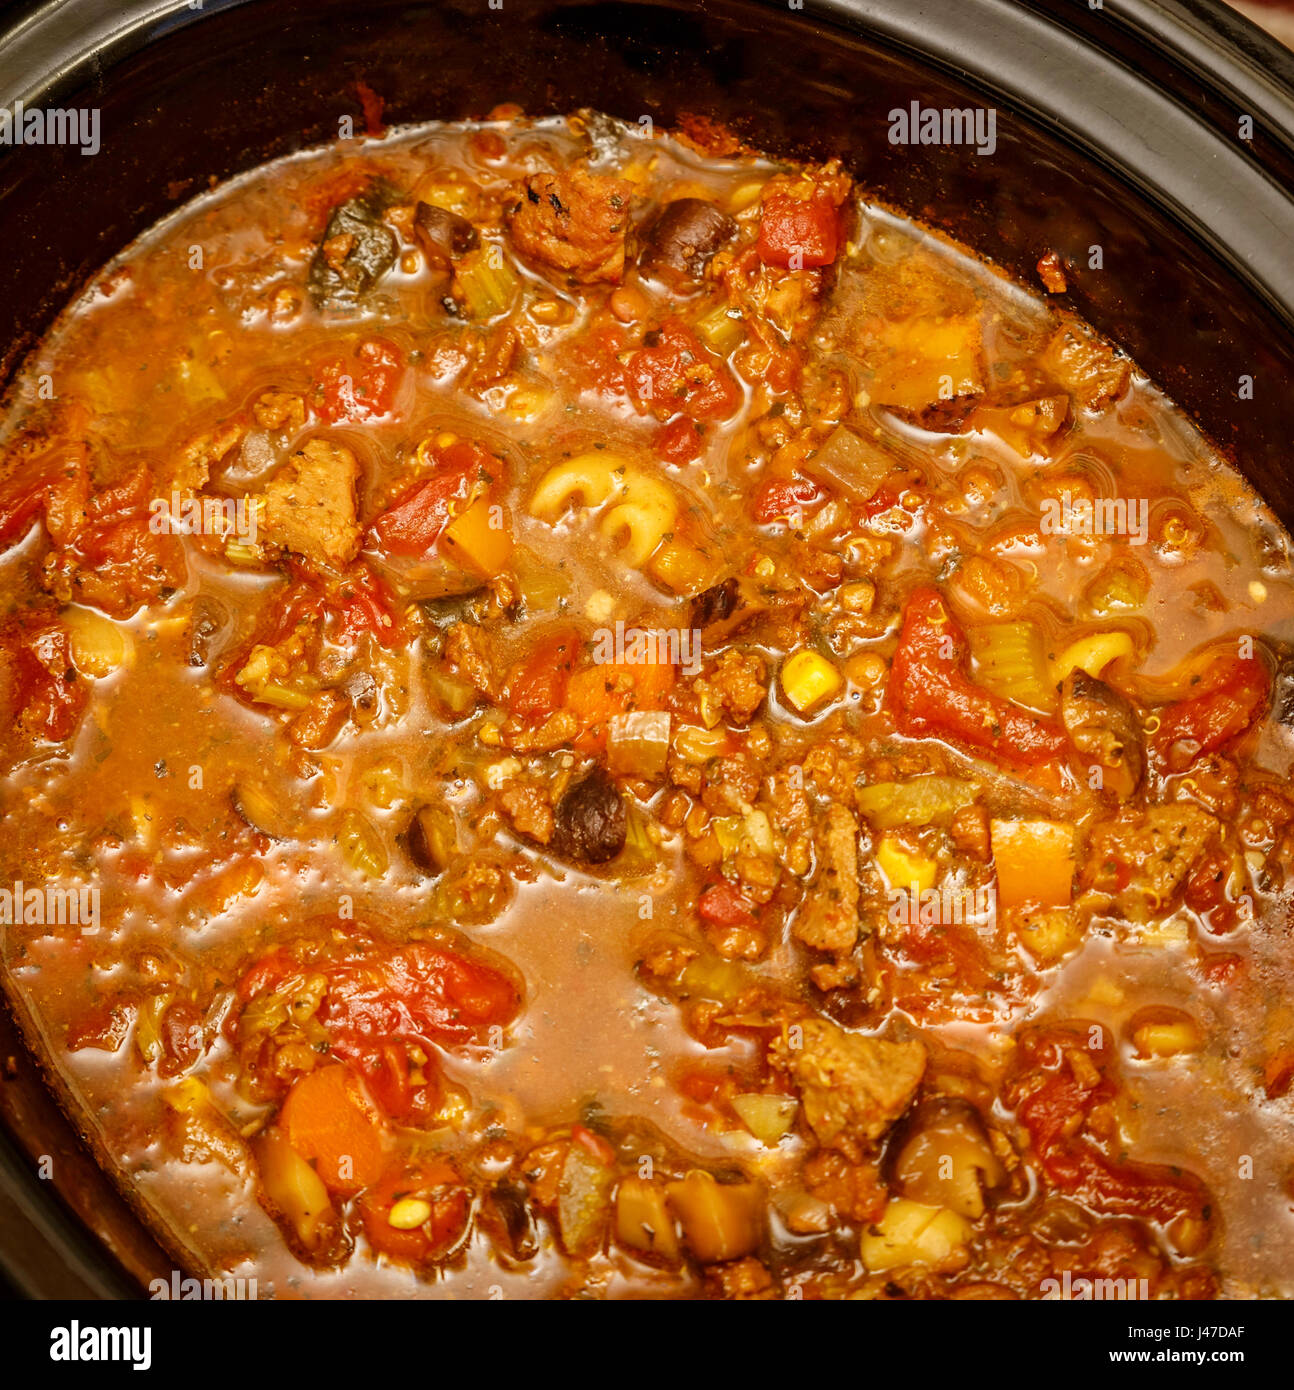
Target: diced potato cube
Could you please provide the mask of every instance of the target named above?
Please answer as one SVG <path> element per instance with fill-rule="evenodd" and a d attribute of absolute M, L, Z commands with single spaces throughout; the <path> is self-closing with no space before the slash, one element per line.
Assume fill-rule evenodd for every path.
<path fill-rule="evenodd" d="M 942 1269 L 956 1268 L 965 1261 L 965 1247 L 972 1235 L 972 1222 L 952 1211 L 915 1202 L 904 1197 L 890 1200 L 878 1224 L 863 1234 L 860 1243 L 860 1258 L 868 1271 L 874 1273 L 916 1264 Z"/>
<path fill-rule="evenodd" d="M 622 1245 L 676 1263 L 681 1255 L 673 1218 L 669 1213 L 663 1188 L 652 1182 L 635 1176 L 621 1180 L 616 1197 L 616 1236 Z"/>
<path fill-rule="evenodd" d="M 680 1222 L 685 1242 L 692 1253 L 701 1263 L 713 1263 L 737 1259 L 754 1251 L 761 1241 L 764 1204 L 762 1190 L 753 1181 L 722 1185 L 704 1170 L 693 1170 L 682 1180 L 669 1183 L 666 1190 L 670 1207 Z"/>
<path fill-rule="evenodd" d="M 766 1146 L 773 1147 L 788 1133 L 794 1121 L 799 1102 L 793 1097 L 755 1093 L 736 1096 L 732 1102 L 734 1110 L 752 1134 Z"/>

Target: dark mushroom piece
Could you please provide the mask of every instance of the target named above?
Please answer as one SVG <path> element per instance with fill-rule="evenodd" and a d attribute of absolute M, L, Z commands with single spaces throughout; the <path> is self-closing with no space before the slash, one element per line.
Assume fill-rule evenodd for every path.
<path fill-rule="evenodd" d="M 307 287 L 317 308 L 352 311 L 394 263 L 397 247 L 395 235 L 382 219 L 382 205 L 376 197 L 369 195 L 353 198 L 337 206 L 330 215 L 324 236 L 311 262 Z"/>
<path fill-rule="evenodd" d="M 213 653 L 217 646 L 217 640 L 230 625 L 230 614 L 223 604 L 207 595 L 199 595 L 194 601 L 188 632 L 188 666 L 201 667 L 210 665 Z"/>
<path fill-rule="evenodd" d="M 451 812 L 445 808 L 424 804 L 415 811 L 407 828 L 398 839 L 412 863 L 428 877 L 438 877 L 449 865 L 459 850 L 457 825 Z"/>
<path fill-rule="evenodd" d="M 479 245 L 479 234 L 476 228 L 465 218 L 434 205 L 419 201 L 416 205 L 414 216 L 414 231 L 429 268 L 436 271 L 450 271 L 455 258 L 460 257 Z"/>
<path fill-rule="evenodd" d="M 604 770 L 597 767 L 565 793 L 555 809 L 555 829 L 549 846 L 559 856 L 579 863 L 602 864 L 616 857 L 623 849 L 627 834 L 627 814 L 622 797 Z"/>
<path fill-rule="evenodd" d="M 526 1186 L 514 1180 L 506 1179 L 489 1190 L 482 1209 L 482 1221 L 495 1237 L 499 1246 L 510 1259 L 520 1262 L 530 1261 L 539 1251 L 539 1238 Z"/>
<path fill-rule="evenodd" d="M 887 1147 L 886 1166 L 891 1181 L 905 1197 L 924 1204 L 949 1208 L 974 1221 L 985 1213 L 985 1194 L 1005 1184 L 1007 1172 L 991 1145 L 977 1109 L 965 1100 L 941 1097 L 919 1104 L 896 1128 Z"/>
<path fill-rule="evenodd" d="M 689 626 L 702 634 L 704 645 L 708 648 L 720 646 L 764 611 L 765 605 L 751 594 L 735 575 L 693 597 L 689 607 Z"/>
<path fill-rule="evenodd" d="M 736 231 L 736 223 L 712 202 L 697 198 L 682 198 L 669 203 L 647 232 L 639 264 L 644 273 L 660 279 L 676 288 L 683 288 L 700 281 L 711 258 Z"/>
<path fill-rule="evenodd" d="M 732 576 L 697 595 L 691 601 L 689 617 L 691 627 L 702 630 L 714 623 L 728 618 L 736 608 L 738 597 L 738 579 Z"/>
<path fill-rule="evenodd" d="M 1078 669 L 1067 677 L 1061 687 L 1060 712 L 1062 722 L 1075 749 L 1101 771 L 1101 785 L 1123 799 L 1131 797 L 1141 782 L 1146 766 L 1142 732 L 1136 714 L 1128 701 L 1104 682 Z"/>

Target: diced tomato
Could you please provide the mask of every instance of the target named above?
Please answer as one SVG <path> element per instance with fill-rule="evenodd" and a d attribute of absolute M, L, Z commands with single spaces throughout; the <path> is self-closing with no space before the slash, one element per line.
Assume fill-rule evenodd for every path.
<path fill-rule="evenodd" d="M 755 920 L 752 911 L 752 905 L 740 891 L 726 879 L 720 879 L 706 887 L 701 893 L 698 903 L 698 912 L 703 920 L 714 925 L 726 927 L 753 925 Z"/>
<path fill-rule="evenodd" d="M 308 1073 L 295 1082 L 280 1111 L 279 1124 L 290 1147 L 314 1167 L 330 1192 L 350 1194 L 376 1183 L 387 1166 L 390 1139 L 385 1117 L 351 1067 L 333 1063 Z"/>
<path fill-rule="evenodd" d="M 899 505 L 899 497 L 892 489 L 882 484 L 862 506 L 863 513 L 869 520 Z"/>
<path fill-rule="evenodd" d="M 794 475 L 788 479 L 770 479 L 761 484 L 752 498 L 751 506 L 753 518 L 761 525 L 788 524 L 796 517 L 815 510 L 824 504 L 830 494 L 813 480 Z"/>
<path fill-rule="evenodd" d="M 409 490 L 373 522 L 372 532 L 382 550 L 389 555 L 428 556 L 433 552 L 445 528 L 472 492 L 472 479 L 465 472 L 439 474 Z"/>
<path fill-rule="evenodd" d="M 359 1203 L 365 1234 L 372 1246 L 381 1253 L 414 1264 L 443 1258 L 457 1248 L 467 1231 L 470 1212 L 470 1192 L 454 1168 L 445 1160 L 429 1159 L 395 1168 L 376 1188 L 362 1197 Z M 428 1215 L 419 1225 L 403 1229 L 391 1224 L 393 1209 L 402 1221 L 410 1219 L 409 1213 L 420 1214 L 424 1208 Z M 421 1201 L 423 1208 L 412 1205 Z"/>
<path fill-rule="evenodd" d="M 274 989 L 294 972 L 297 967 L 288 953 L 280 949 L 271 952 L 256 962 L 240 979 L 237 990 L 239 996 L 245 1003 Z"/>
<path fill-rule="evenodd" d="M 628 387 L 638 409 L 648 411 L 665 420 L 679 412 L 695 420 L 721 420 L 730 416 L 740 404 L 740 394 L 735 380 L 720 358 L 706 350 L 690 329 L 677 319 L 668 319 L 659 329 L 645 336 L 644 346 L 632 354 L 625 369 Z"/>
<path fill-rule="evenodd" d="M 949 737 L 989 753 L 1008 764 L 1031 766 L 1050 761 L 1059 765 L 1067 758 L 1069 743 L 1060 725 L 1037 717 L 973 684 L 964 672 L 969 650 L 967 639 L 935 588 L 919 587 L 909 598 L 886 692 L 886 704 L 900 732 L 911 737 Z"/>
<path fill-rule="evenodd" d="M 323 968 L 330 983 L 318 1016 L 331 1036 L 334 1054 L 343 1057 L 368 1055 L 376 1044 L 397 1041 L 428 1043 L 468 1042 L 489 1025 L 507 1023 L 515 1014 L 519 1003 L 516 988 L 499 971 L 427 942 L 413 942 L 401 947 L 364 952 Z"/>
<path fill-rule="evenodd" d="M 325 604 L 336 623 L 330 635 L 341 642 L 350 645 L 366 634 L 372 636 L 383 645 L 390 646 L 398 640 L 400 634 L 393 603 L 382 582 L 366 565 L 361 563 L 352 566 L 342 579 L 329 586 Z"/>
<path fill-rule="evenodd" d="M 1199 973 L 1210 987 L 1224 989 L 1233 986 L 1246 969 L 1245 957 L 1229 952 L 1203 953 L 1196 964 Z"/>
<path fill-rule="evenodd" d="M 577 1124 L 571 1128 L 571 1141 L 582 1148 L 597 1161 L 607 1167 L 613 1166 L 616 1158 L 615 1151 L 611 1144 L 604 1138 L 583 1126 Z"/>
<path fill-rule="evenodd" d="M 1188 761 L 1202 753 L 1213 751 L 1243 734 L 1265 710 L 1272 682 L 1265 664 L 1257 654 L 1248 660 L 1233 658 L 1219 664 L 1207 682 L 1207 688 L 1199 694 L 1161 710 L 1153 742 L 1162 755 L 1175 761 Z"/>
<path fill-rule="evenodd" d="M 1117 1093 L 1114 1084 L 1100 1073 L 1089 1082 L 1081 1082 L 1074 1076 L 1055 1069 L 1017 1105 L 1017 1118 L 1029 1134 L 1040 1165 L 1050 1183 L 1100 1212 L 1149 1218 L 1166 1224 L 1181 1216 L 1207 1220 L 1208 1194 L 1198 1180 L 1185 1173 L 1149 1165 L 1114 1162 L 1081 1132 L 1093 1107 L 1111 1101 Z"/>
<path fill-rule="evenodd" d="M 329 423 L 363 423 L 381 419 L 391 414 L 405 367 L 404 355 L 398 347 L 382 338 L 363 341 L 351 356 L 334 358 L 322 364 L 316 373 L 314 386 L 315 408 L 320 418 Z"/>
<path fill-rule="evenodd" d="M 658 454 L 665 461 L 681 465 L 699 456 L 702 448 L 701 434 L 694 420 L 681 414 L 664 427 L 657 435 L 655 447 Z"/>
<path fill-rule="evenodd" d="M 440 1103 L 442 1093 L 439 1076 L 432 1061 L 425 1062 L 419 1070 L 421 1079 L 416 1080 L 411 1071 L 408 1051 L 403 1044 L 385 1043 L 357 1065 L 370 1092 L 386 1114 L 399 1122 L 422 1125 L 431 1119 Z"/>
<path fill-rule="evenodd" d="M 595 328 L 591 333 L 579 335 L 569 349 L 570 375 L 578 388 L 608 395 L 628 395 L 628 385 L 621 357 L 628 349 L 629 343 L 623 328 L 615 324 Z"/>
<path fill-rule="evenodd" d="M 577 627 L 562 625 L 541 637 L 526 657 L 514 667 L 508 681 L 508 707 L 522 718 L 545 719 L 564 704 L 569 677 L 582 648 L 582 638 Z"/>
<path fill-rule="evenodd" d="M 812 268 L 828 265 L 836 260 L 840 239 L 840 217 L 837 208 L 828 198 L 821 196 L 801 200 L 784 193 L 773 193 L 765 199 L 761 211 L 758 239 L 758 254 L 764 264 L 781 267 Z"/>
<path fill-rule="evenodd" d="M 433 553 L 446 527 L 462 510 L 479 486 L 489 484 L 502 468 L 502 463 L 472 441 L 456 439 L 432 452 L 438 471 L 424 482 L 416 484 L 401 495 L 394 504 L 374 520 L 370 531 L 380 547 L 387 555 L 427 557 Z"/>
<path fill-rule="evenodd" d="M 65 741 L 76 729 L 88 699 L 87 684 L 79 678 L 73 663 L 68 634 L 51 610 L 35 610 L 16 615 L 0 625 L 0 656 L 8 668 L 1 683 L 10 720 L 19 724 L 29 735 L 53 743 Z"/>
<path fill-rule="evenodd" d="M 338 578 L 321 575 L 305 565 L 293 563 L 290 568 L 292 579 L 288 586 L 277 594 L 253 637 L 226 666 L 226 671 L 240 670 L 252 645 L 277 645 L 307 619 L 328 625 L 329 637 L 341 644 L 352 645 L 367 633 L 386 646 L 394 645 L 403 635 L 393 600 L 379 577 L 362 561 L 353 564 Z"/>

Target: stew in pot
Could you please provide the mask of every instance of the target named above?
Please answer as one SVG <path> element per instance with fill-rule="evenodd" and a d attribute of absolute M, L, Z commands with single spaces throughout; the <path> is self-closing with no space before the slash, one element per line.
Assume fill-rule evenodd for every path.
<path fill-rule="evenodd" d="M 1044 253 L 1037 295 L 864 194 L 841 167 L 779 161 L 698 119 L 664 135 L 588 113 L 536 121 L 502 107 L 483 122 L 399 130 L 280 160 L 201 196 L 126 250 L 68 309 L 11 391 L 0 444 L 2 791 L 0 898 L 6 988 L 99 1155 L 187 1266 L 282 1296 L 1041 1298 L 1103 1279 L 1150 1298 L 1293 1293 L 1290 712 L 1294 592 L 1287 539 L 1263 504 L 1131 363 L 1057 303 L 1075 269 Z"/>

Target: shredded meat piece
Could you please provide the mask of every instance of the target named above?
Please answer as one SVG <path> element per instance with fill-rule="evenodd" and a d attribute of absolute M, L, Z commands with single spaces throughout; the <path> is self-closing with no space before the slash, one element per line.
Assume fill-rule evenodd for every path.
<path fill-rule="evenodd" d="M 623 274 L 629 208 L 634 186 L 626 180 L 592 174 L 585 165 L 577 164 L 562 173 L 532 175 L 521 184 L 516 202 L 507 217 L 513 242 L 523 257 L 567 274 L 575 283 L 619 282 Z"/>
<path fill-rule="evenodd" d="M 734 1300 L 752 1300 L 772 1298 L 777 1295 L 772 1277 L 762 1263 L 753 1257 L 747 1257 L 730 1263 L 708 1267 L 706 1271 L 706 1281 L 711 1293 L 717 1296 Z"/>
<path fill-rule="evenodd" d="M 804 1164 L 803 1175 L 806 1188 L 812 1195 L 829 1204 L 841 1218 L 856 1223 L 870 1223 L 880 1218 L 888 1199 L 888 1189 L 881 1179 L 879 1168 L 875 1163 L 852 1163 L 837 1150 L 829 1149 L 817 1153 Z"/>
<path fill-rule="evenodd" d="M 296 430 L 303 426 L 305 418 L 305 407 L 302 398 L 297 394 L 271 390 L 263 393 L 252 407 L 253 418 L 259 427 L 268 430 Z"/>
<path fill-rule="evenodd" d="M 1116 819 L 1094 826 L 1087 861 L 1092 873 L 1092 887 L 1112 894 L 1121 913 L 1137 922 L 1166 911 L 1184 879 L 1220 826 L 1215 818 L 1191 803 L 1150 806 L 1143 811 L 1126 811 Z"/>
<path fill-rule="evenodd" d="M 1091 333 L 1074 325 L 1064 325 L 1057 331 L 1042 353 L 1039 364 L 1072 393 L 1079 406 L 1089 410 L 1102 410 L 1125 391 L 1130 375 L 1130 365 Z"/>
<path fill-rule="evenodd" d="M 312 439 L 288 461 L 265 488 L 262 526 L 268 543 L 317 562 L 336 564 L 352 560 L 360 548 L 360 530 L 357 520 L 356 490 L 360 469 L 353 453 L 346 447 L 324 439 Z"/>
<path fill-rule="evenodd" d="M 730 650 L 723 653 L 707 676 L 696 682 L 696 688 L 703 701 L 708 697 L 738 724 L 747 724 L 763 703 L 767 690 L 767 668 L 764 659 L 758 654 Z"/>
<path fill-rule="evenodd" d="M 494 700 L 499 688 L 487 632 L 476 624 L 460 622 L 452 625 L 447 632 L 445 642 L 445 658 L 467 678 L 487 698 Z"/>
<path fill-rule="evenodd" d="M 840 804 L 833 804 L 827 809 L 823 851 L 824 866 L 820 877 L 808 894 L 797 915 L 793 929 L 795 937 L 809 947 L 843 957 L 853 949 L 859 934 L 859 893 L 857 853 L 858 827 L 852 814 Z"/>
<path fill-rule="evenodd" d="M 509 817 L 518 832 L 541 844 L 547 845 L 552 837 L 554 829 L 554 816 L 552 804 L 544 789 L 534 784 L 514 784 L 505 789 L 499 798 L 501 807 Z"/>
<path fill-rule="evenodd" d="M 502 736 L 507 747 L 518 753 L 549 752 L 572 742 L 579 731 L 579 724 L 574 714 L 567 710 L 559 710 L 550 715 L 537 729 L 531 728 L 522 720 L 511 719 L 503 727 Z"/>
<path fill-rule="evenodd" d="M 875 1144 L 907 1108 L 925 1071 L 926 1051 L 920 1042 L 898 1043 L 864 1035 L 850 1033 L 825 1020 L 809 1018 L 799 1024 L 803 1045 L 794 1048 L 795 1032 L 775 1040 L 770 1050 L 770 1063 L 788 1073 L 799 1089 L 806 1119 L 821 1144 L 837 1147 L 852 1157 L 859 1157 L 863 1148 Z"/>
<path fill-rule="evenodd" d="M 173 466 L 169 483 L 184 498 L 206 487 L 212 467 L 237 445 L 245 432 L 245 426 L 231 419 L 191 439 L 180 451 L 178 459 Z"/>

